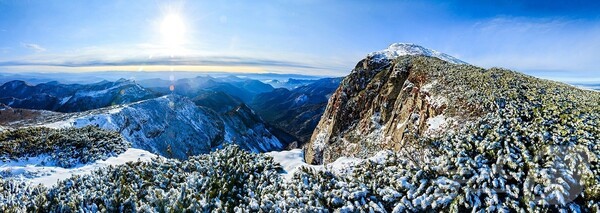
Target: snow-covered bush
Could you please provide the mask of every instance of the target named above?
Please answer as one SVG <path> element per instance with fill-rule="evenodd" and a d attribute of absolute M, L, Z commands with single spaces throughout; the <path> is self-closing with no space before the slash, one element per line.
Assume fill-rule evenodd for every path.
<path fill-rule="evenodd" d="M 117 155 L 125 151 L 131 145 L 121 137 L 119 133 L 110 131 L 103 130 L 95 126 L 87 126 L 80 128 L 74 128 L 54 129 L 42 127 L 32 127 L 0 132 L 0 160 L 6 161 L 7 160 L 41 156 L 42 155 L 48 155 L 51 162 L 62 167 L 71 167 L 79 163 L 87 163 Z"/>
<path fill-rule="evenodd" d="M 434 142 L 443 144 L 438 152 L 421 161 L 417 161 L 404 157 L 404 153 L 383 152 L 375 158 L 354 165 L 350 173 L 337 173 L 326 170 L 316 170 L 309 167 L 300 168 L 289 181 L 284 181 L 280 175 L 280 166 L 267 155 L 250 153 L 235 146 L 229 146 L 211 153 L 192 157 L 183 161 L 174 159 L 158 158 L 149 162 L 134 162 L 100 169 L 88 175 L 71 177 L 48 189 L 41 186 L 32 186 L 12 180 L 0 180 L 0 210 L 20 212 L 24 211 L 45 212 L 214 212 L 420 212 L 429 211 L 436 212 L 493 211 L 535 212 L 542 211 L 595 211 L 598 207 L 598 185 L 596 163 L 582 163 L 582 154 L 598 156 L 582 145 L 563 150 L 564 155 L 545 156 L 546 152 L 529 153 L 525 150 L 507 143 L 498 145 L 465 138 L 468 132 L 459 132 L 456 136 Z M 471 130 L 484 133 L 491 123 Z M 534 161 L 542 157 L 548 159 L 542 162 Z M 586 165 L 590 166 L 588 170 L 579 168 Z"/>
<path fill-rule="evenodd" d="M 20 181 L 16 180 L 6 180 L 0 179 L 0 212 L 16 212 L 14 213 L 22 212 L 40 212 L 44 210 L 42 205 L 46 203 L 45 198 L 47 191 L 47 189 L 41 185 L 33 186 L 25 182 Z"/>

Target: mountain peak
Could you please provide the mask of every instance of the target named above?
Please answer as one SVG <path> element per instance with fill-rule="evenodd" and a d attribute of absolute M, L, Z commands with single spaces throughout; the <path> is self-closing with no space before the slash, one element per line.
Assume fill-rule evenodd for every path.
<path fill-rule="evenodd" d="M 383 50 L 370 53 L 367 55 L 375 60 L 391 60 L 401 56 L 408 55 L 420 55 L 438 58 L 445 61 L 456 64 L 467 64 L 467 63 L 452 56 L 433 50 L 415 44 L 409 43 L 392 43 L 388 48 Z"/>

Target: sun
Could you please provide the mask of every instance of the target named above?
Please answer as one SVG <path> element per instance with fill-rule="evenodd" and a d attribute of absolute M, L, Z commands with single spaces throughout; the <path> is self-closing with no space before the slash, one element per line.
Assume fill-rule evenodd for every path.
<path fill-rule="evenodd" d="M 162 38 L 164 44 L 170 47 L 177 47 L 185 43 L 186 35 L 185 37 L 186 32 L 186 28 L 183 19 L 179 14 L 172 13 L 165 16 L 160 23 L 160 31 Z"/>

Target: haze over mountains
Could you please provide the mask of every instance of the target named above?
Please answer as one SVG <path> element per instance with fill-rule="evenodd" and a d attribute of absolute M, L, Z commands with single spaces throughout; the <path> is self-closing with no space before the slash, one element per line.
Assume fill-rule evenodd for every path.
<path fill-rule="evenodd" d="M 0 112 L 3 147 L 35 141 L 18 152 L 6 152 L 3 157 L 19 172 L 5 171 L 0 183 L 15 188 L 0 199 L 11 200 L 0 205 L 9 209 L 33 208 L 39 211 L 78 210 L 187 211 L 378 212 L 453 212 L 477 211 L 526 212 L 565 211 L 584 212 L 600 210 L 600 145 L 600 93 L 499 68 L 486 69 L 471 65 L 452 56 L 412 44 L 396 43 L 383 50 L 367 54 L 345 78 L 257 79 L 228 75 L 215 77 L 203 75 L 178 79 L 152 78 L 88 84 L 62 84 L 53 82 L 35 85 L 20 81 L 9 81 L 0 87 L 2 105 Z M 29 150 L 43 143 L 47 129 L 23 128 L 32 126 L 53 128 L 78 127 L 63 131 L 86 131 L 106 139 L 95 160 L 126 159 L 124 150 L 146 155 L 133 149 L 143 150 L 162 156 L 149 162 L 136 162 L 114 167 L 103 167 L 89 175 L 69 177 L 50 188 L 18 185 L 13 178 L 38 179 L 48 171 L 21 167 L 32 156 L 39 164 L 33 167 L 42 167 L 54 157 Z M 78 143 L 95 143 L 87 138 L 74 138 L 73 146 L 46 148 L 50 154 L 66 150 L 66 158 L 72 155 L 87 162 L 77 149 Z M 17 199 L 25 196 L 35 197 L 29 200 Z M 298 147 L 303 150 L 281 151 Z M 49 165 L 61 167 L 52 161 Z"/>

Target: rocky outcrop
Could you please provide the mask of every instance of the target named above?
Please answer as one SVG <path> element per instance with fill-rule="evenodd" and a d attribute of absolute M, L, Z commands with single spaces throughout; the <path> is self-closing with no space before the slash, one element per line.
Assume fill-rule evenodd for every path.
<path fill-rule="evenodd" d="M 432 89 L 443 80 L 443 67 L 464 66 L 464 62 L 447 55 L 410 44 L 393 44 L 386 50 L 372 53 L 358 63 L 351 73 L 347 76 L 329 100 L 326 110 L 312 136 L 310 143 L 305 146 L 305 159 L 308 163 L 319 164 L 330 162 L 342 156 L 366 157 L 382 149 L 388 149 L 397 150 L 406 144 L 424 134 L 432 134 L 437 131 L 446 131 L 452 128 L 439 129 L 440 125 L 447 126 L 452 125 L 446 116 L 445 112 L 448 107 L 447 98 L 443 96 L 436 96 Z M 463 120 L 467 116 L 460 116 Z"/>

